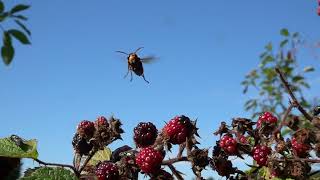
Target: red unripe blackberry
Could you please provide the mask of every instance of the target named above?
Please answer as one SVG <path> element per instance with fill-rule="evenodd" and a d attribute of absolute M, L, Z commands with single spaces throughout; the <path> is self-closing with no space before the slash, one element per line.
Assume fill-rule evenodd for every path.
<path fill-rule="evenodd" d="M 108 127 L 109 125 L 106 117 L 102 116 L 99 116 L 96 120 L 95 122 L 96 126 L 101 127 Z"/>
<path fill-rule="evenodd" d="M 233 138 L 227 135 L 226 135 L 222 137 L 219 143 L 220 147 L 228 154 L 235 154 L 237 151 L 237 141 Z"/>
<path fill-rule="evenodd" d="M 158 132 L 156 127 L 153 123 L 149 122 L 140 122 L 134 129 L 134 140 L 138 148 L 139 147 L 146 147 L 153 144 L 155 142 Z"/>
<path fill-rule="evenodd" d="M 114 164 L 110 162 L 106 161 L 105 161 L 101 163 L 100 163 L 95 171 L 95 173 L 99 180 L 116 180 L 120 179 L 118 167 Z"/>
<path fill-rule="evenodd" d="M 136 155 L 136 163 L 140 168 L 143 172 L 148 173 L 154 173 L 158 171 L 160 169 L 162 161 L 163 161 L 164 157 L 160 151 L 158 151 L 151 147 L 147 147 L 147 148 L 140 149 L 142 150 Z"/>
<path fill-rule="evenodd" d="M 248 142 L 247 138 L 243 135 L 239 135 L 241 136 L 238 138 L 240 143 L 245 144 L 249 143 Z"/>
<path fill-rule="evenodd" d="M 275 117 L 272 113 L 268 112 L 264 112 L 264 113 L 260 115 L 258 120 L 257 122 L 257 126 L 258 128 L 262 127 L 263 124 L 274 125 L 276 124 L 278 120 L 277 117 Z"/>
<path fill-rule="evenodd" d="M 268 156 L 271 152 L 271 148 L 270 148 L 266 146 L 260 145 L 258 145 L 254 147 L 253 150 L 252 155 L 253 153 L 253 158 L 257 163 L 257 164 L 261 166 L 265 166 L 267 164 Z"/>
<path fill-rule="evenodd" d="M 169 142 L 170 142 L 173 144 L 180 144 L 186 141 L 186 138 L 191 135 L 192 129 L 192 124 L 189 118 L 183 115 L 181 116 L 177 116 L 170 120 L 165 126 L 163 130 L 164 134 L 169 138 Z"/>
<path fill-rule="evenodd" d="M 307 156 L 310 149 L 311 149 L 310 145 L 298 142 L 296 138 L 292 138 L 291 143 L 294 154 L 300 157 L 305 157 Z"/>
<path fill-rule="evenodd" d="M 318 16 L 320 16 L 320 7 L 317 8 L 317 14 L 318 14 Z M 320 6 L 320 5 L 319 5 Z"/>
<path fill-rule="evenodd" d="M 94 123 L 90 121 L 84 120 L 80 122 L 77 127 L 77 131 L 78 133 L 81 137 L 85 137 L 90 139 L 93 135 L 95 130 Z"/>

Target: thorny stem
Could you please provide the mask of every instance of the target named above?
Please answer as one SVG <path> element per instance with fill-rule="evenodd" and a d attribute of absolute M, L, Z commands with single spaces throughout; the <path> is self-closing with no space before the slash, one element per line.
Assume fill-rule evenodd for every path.
<path fill-rule="evenodd" d="M 177 159 L 178 158 L 182 157 L 183 152 L 185 148 L 185 144 L 181 144 L 179 147 L 179 151 L 177 155 Z"/>
<path fill-rule="evenodd" d="M 187 136 L 186 140 L 186 144 L 187 156 L 190 156 L 191 152 L 192 146 L 190 146 L 190 140 Z"/>
<path fill-rule="evenodd" d="M 275 69 L 279 76 L 283 84 L 287 90 L 293 102 L 293 105 L 297 107 L 298 109 L 305 117 L 307 119 L 310 121 L 312 121 L 312 117 L 308 114 L 297 100 L 292 91 L 289 84 L 286 80 L 283 74 L 279 68 L 277 68 Z"/>
<path fill-rule="evenodd" d="M 79 170 L 79 175 L 81 173 L 86 166 L 87 164 L 93 156 L 93 155 L 98 151 L 94 150 L 90 153 L 89 153 L 88 157 L 87 157 L 82 166 Z"/>
<path fill-rule="evenodd" d="M 162 165 L 168 165 L 168 166 L 173 164 L 174 163 L 182 161 L 188 161 L 188 158 L 184 156 L 183 157 L 179 157 L 166 160 L 165 159 L 162 163 Z"/>
<path fill-rule="evenodd" d="M 279 162 L 292 161 L 300 161 L 305 162 L 316 163 L 320 163 L 320 159 L 315 159 L 301 158 L 290 158 L 286 159 L 271 159 Z"/>
<path fill-rule="evenodd" d="M 183 180 L 183 177 L 181 175 L 175 168 L 172 164 L 169 164 L 168 166 L 172 172 L 177 178 L 179 180 Z"/>
<path fill-rule="evenodd" d="M 46 166 L 53 166 L 66 167 L 72 169 L 77 177 L 81 176 L 80 175 L 80 171 L 79 173 L 74 166 L 65 164 L 54 163 L 50 163 L 44 162 L 38 159 L 32 159 L 35 161 L 39 163 L 40 164 L 42 164 Z"/>
<path fill-rule="evenodd" d="M 286 125 L 286 120 L 288 116 L 292 110 L 292 109 L 294 106 L 294 104 L 290 103 L 290 105 L 287 109 L 283 117 L 282 118 L 281 123 L 278 127 L 278 128 L 275 129 L 273 133 L 275 136 L 279 133 L 280 133 L 283 126 Z"/>

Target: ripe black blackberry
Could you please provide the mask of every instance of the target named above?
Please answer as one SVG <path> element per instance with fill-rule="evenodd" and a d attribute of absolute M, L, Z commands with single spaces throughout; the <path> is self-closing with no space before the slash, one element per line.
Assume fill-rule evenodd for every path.
<path fill-rule="evenodd" d="M 95 172 L 95 173 L 99 180 L 116 180 L 120 179 L 118 167 L 114 164 L 110 162 L 106 161 L 105 161 L 101 163 L 100 163 L 97 168 Z"/>
<path fill-rule="evenodd" d="M 139 147 L 146 147 L 151 145 L 155 142 L 158 132 L 158 131 L 156 127 L 153 123 L 149 122 L 140 122 L 134 129 L 134 140 L 138 148 Z"/>

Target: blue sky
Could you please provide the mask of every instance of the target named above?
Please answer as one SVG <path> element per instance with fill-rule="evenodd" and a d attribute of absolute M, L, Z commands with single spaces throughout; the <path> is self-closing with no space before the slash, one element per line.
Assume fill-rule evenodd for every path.
<path fill-rule="evenodd" d="M 151 121 L 159 128 L 163 128 L 164 122 L 179 114 L 184 114 L 192 118 L 198 118 L 202 147 L 214 146 L 215 138 L 212 134 L 222 120 L 229 120 L 233 117 L 250 115 L 243 110 L 243 105 L 248 96 L 243 95 L 240 83 L 247 72 L 258 65 L 258 57 L 268 41 L 279 42 L 279 30 L 284 27 L 301 33 L 310 41 L 320 40 L 320 17 L 316 15 L 317 1 L 268 0 L 262 1 L 227 1 L 223 0 L 189 1 L 141 1 L 96 1 L 55 0 L 53 1 L 13 1 L 13 3 L 24 2 L 33 6 L 26 14 L 30 18 L 28 25 L 32 32 L 32 46 L 17 46 L 15 59 L 9 67 L 0 66 L 0 117 L 1 121 L 0 137 L 5 137 L 11 134 L 17 134 L 27 139 L 37 138 L 39 142 L 39 159 L 51 162 L 72 163 L 72 152 L 71 140 L 77 125 L 83 119 L 93 120 L 100 115 L 110 116 L 114 115 L 123 121 L 123 127 L 126 132 L 123 136 L 124 141 L 116 141 L 111 148 L 126 144 L 133 145 L 132 130 L 141 121 Z M 134 76 L 133 82 L 122 78 L 127 69 L 125 57 L 114 52 L 118 50 L 129 52 L 141 46 L 146 47 L 140 52 L 141 56 L 152 54 L 160 58 L 155 64 L 145 65 L 145 76 L 151 83 L 147 84 L 139 77 Z M 313 88 L 306 93 L 314 96 L 320 89 L 319 73 L 314 73 L 311 79 Z M 314 64 L 319 67 L 319 59 L 314 59 L 307 52 L 301 62 L 304 65 Z M 188 167 L 180 169 L 189 171 Z M 216 176 L 211 170 L 210 174 Z M 33 164 L 27 161 L 27 165 Z"/>

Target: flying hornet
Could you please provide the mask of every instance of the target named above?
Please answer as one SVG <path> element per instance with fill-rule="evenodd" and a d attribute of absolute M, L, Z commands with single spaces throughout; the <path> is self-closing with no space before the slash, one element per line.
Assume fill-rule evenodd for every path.
<path fill-rule="evenodd" d="M 127 55 L 128 70 L 125 76 L 123 77 L 126 78 L 130 72 L 130 80 L 131 82 L 133 78 L 132 73 L 133 72 L 138 76 L 142 76 L 145 82 L 149 83 L 149 81 L 147 81 L 144 75 L 143 63 L 151 63 L 156 58 L 153 56 L 148 56 L 141 58 L 136 53 L 144 47 L 140 47 L 133 52 L 128 54 L 128 53 L 121 51 L 117 51 L 115 52 L 121 53 Z"/>

